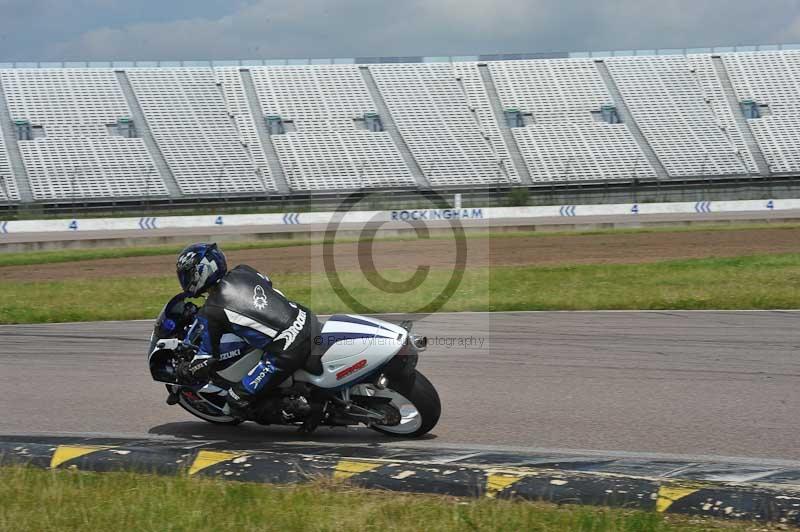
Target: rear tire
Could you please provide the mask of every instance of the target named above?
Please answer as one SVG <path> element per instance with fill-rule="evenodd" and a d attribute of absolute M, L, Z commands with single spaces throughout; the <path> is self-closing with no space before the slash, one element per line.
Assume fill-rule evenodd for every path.
<path fill-rule="evenodd" d="M 397 437 L 415 438 L 424 435 L 434 428 L 441 416 L 441 404 L 437 391 L 430 381 L 421 373 L 416 371 L 401 382 L 390 382 L 386 392 L 400 395 L 415 408 L 420 418 L 419 425 L 409 432 L 402 431 L 401 426 L 388 426 L 374 425 L 370 427 L 381 433 Z M 393 399 L 393 404 L 398 407 Z M 379 393 L 375 395 L 383 395 Z"/>

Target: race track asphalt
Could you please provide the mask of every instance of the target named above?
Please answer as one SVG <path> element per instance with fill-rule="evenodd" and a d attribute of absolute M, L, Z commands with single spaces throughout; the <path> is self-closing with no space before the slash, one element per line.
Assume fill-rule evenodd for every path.
<path fill-rule="evenodd" d="M 534 448 L 611 450 L 631 452 L 734 456 L 800 460 L 800 332 L 800 312 L 695 312 L 657 312 L 561 312 L 436 314 L 418 321 L 414 330 L 429 335 L 431 346 L 421 357 L 419 367 L 438 388 L 443 402 L 442 420 L 424 445 L 507 446 Z M 245 424 L 237 428 L 220 428 L 194 419 L 178 407 L 164 405 L 164 388 L 150 380 L 145 362 L 150 322 L 119 322 L 0 326 L 0 433 L 42 433 L 79 432 L 148 434 L 269 441 L 303 440 L 293 430 Z M 304 439 L 327 442 L 379 442 L 386 438 L 365 429 L 323 429 Z"/>

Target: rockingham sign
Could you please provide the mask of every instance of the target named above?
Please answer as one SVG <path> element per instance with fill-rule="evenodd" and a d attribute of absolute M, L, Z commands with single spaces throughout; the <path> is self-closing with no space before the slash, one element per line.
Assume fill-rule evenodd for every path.
<path fill-rule="evenodd" d="M 464 208 L 462 209 L 431 209 L 413 210 L 391 211 L 390 221 L 417 221 L 440 220 L 463 219 L 484 219 L 483 208 L 476 208 L 468 209 Z"/>

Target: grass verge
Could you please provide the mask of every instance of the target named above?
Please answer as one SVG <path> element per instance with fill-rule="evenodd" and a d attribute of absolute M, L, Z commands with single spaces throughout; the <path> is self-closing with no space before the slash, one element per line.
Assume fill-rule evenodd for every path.
<path fill-rule="evenodd" d="M 178 246 L 144 246 L 140 247 L 83 249 L 24 252 L 0 253 L 0 267 L 72 262 L 93 260 L 151 256 L 172 255 L 177 256 L 180 250 Z M 231 251 L 253 249 L 265 249 L 308 245 L 322 243 L 322 240 L 270 240 L 268 241 L 238 242 L 226 243 L 224 247 L 225 251 Z"/>
<path fill-rule="evenodd" d="M 126 473 L 92 473 L 73 471 L 46 471 L 15 467 L 0 469 L 0 530 L 81 531 L 108 530 L 233 530 L 238 531 L 261 530 L 380 530 L 435 530 L 439 531 L 474 530 L 536 530 L 545 531 L 639 532 L 725 530 L 753 530 L 755 525 L 635 511 L 484 499 L 478 500 L 370 491 L 344 485 L 320 482 L 308 485 L 275 486 L 183 477 L 164 477 Z"/>
<path fill-rule="evenodd" d="M 800 309 L 800 253 L 717 259 L 700 259 L 624 265 L 615 264 L 548 267 L 510 267 L 471 269 L 464 272 L 463 280 L 440 310 L 447 311 L 577 310 L 632 309 Z M 24 323 L 137 319 L 154 317 L 163 305 L 179 289 L 173 276 L 143 279 L 75 280 L 56 282 L 0 282 L 0 323 Z M 388 293 L 373 287 L 360 272 L 341 272 L 342 283 L 353 297 L 374 312 L 401 312 L 418 310 L 442 291 L 450 278 L 450 271 L 432 270 L 419 288 L 406 293 Z M 284 274 L 274 276 L 275 283 L 288 297 L 306 304 L 319 313 L 362 312 L 366 309 L 349 307 L 335 291 L 324 274 Z M 395 280 L 410 278 L 410 271 L 381 272 L 386 277 Z"/>
<path fill-rule="evenodd" d="M 178 246 L 143 246 L 137 247 L 84 249 L 74 249 L 68 250 L 0 253 L 0 267 L 121 258 L 166 255 L 176 256 L 180 250 Z M 727 224 L 678 227 L 672 226 L 581 231 L 547 231 L 467 232 L 465 236 L 469 239 L 536 237 L 541 238 L 550 238 L 589 235 L 668 233 L 737 231 L 744 230 L 782 229 L 791 230 L 800 228 L 799 224 L 785 223 L 772 223 L 770 224 L 745 224 L 735 225 Z M 222 247 L 227 251 L 276 248 L 322 244 L 325 240 L 317 239 L 283 239 L 245 242 L 226 242 Z M 375 238 L 375 242 L 388 241 L 404 241 L 417 240 L 415 236 Z M 453 240 L 451 235 L 437 235 L 429 237 L 434 240 Z M 338 238 L 336 242 L 355 242 L 356 238 Z M 187 235 L 187 243 L 192 238 Z"/>

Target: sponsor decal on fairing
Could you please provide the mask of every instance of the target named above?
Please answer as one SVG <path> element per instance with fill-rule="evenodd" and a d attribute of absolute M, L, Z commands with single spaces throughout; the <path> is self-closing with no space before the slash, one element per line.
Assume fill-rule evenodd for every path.
<path fill-rule="evenodd" d="M 341 371 L 336 374 L 336 379 L 340 380 L 366 367 L 367 363 L 367 359 L 362 359 L 353 365 Z"/>
<path fill-rule="evenodd" d="M 221 353 L 219 357 L 220 360 L 226 360 L 240 356 L 242 350 L 238 349 L 234 349 L 236 350 L 228 351 L 230 352 Z"/>

